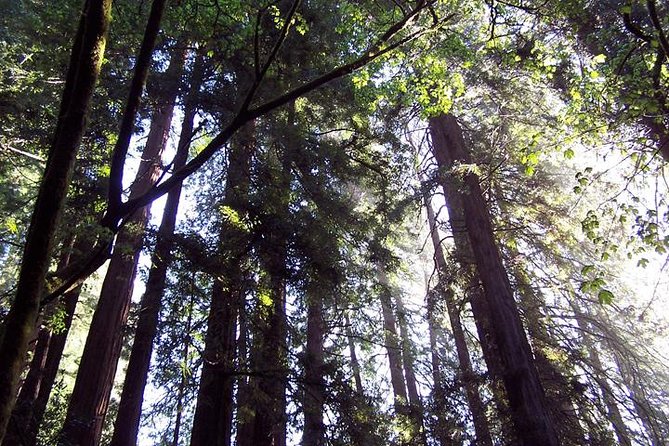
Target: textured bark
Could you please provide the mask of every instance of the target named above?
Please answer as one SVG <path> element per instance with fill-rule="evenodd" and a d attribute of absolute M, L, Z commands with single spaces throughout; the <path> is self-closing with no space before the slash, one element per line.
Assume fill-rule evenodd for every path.
<path fill-rule="evenodd" d="M 506 443 L 512 443 L 516 441 L 509 427 L 511 416 L 503 383 L 501 358 L 498 350 L 497 343 L 491 324 L 490 306 L 486 300 L 480 282 L 473 252 L 467 231 L 464 214 L 463 197 L 458 191 L 455 182 L 443 179 L 442 186 L 448 206 L 448 217 L 455 245 L 455 259 L 459 266 L 457 276 L 462 279 L 466 288 L 466 295 L 471 307 L 483 357 L 488 371 L 490 385 L 494 403 L 497 411 L 496 419 L 500 427 L 498 436 Z M 493 428 L 489 420 L 489 431 Z M 445 284 L 451 279 L 446 278 Z"/>
<path fill-rule="evenodd" d="M 465 222 L 487 302 L 490 308 L 490 320 L 502 362 L 502 376 L 507 393 L 513 421 L 519 443 L 526 446 L 542 445 L 551 446 L 560 444 L 552 419 L 516 305 L 507 273 L 494 237 L 491 219 L 476 175 L 466 171 L 463 176 L 464 196 L 463 203 Z M 470 165 L 471 161 L 465 150 L 461 129 L 452 115 L 444 115 L 429 119 L 435 157 L 442 171 L 452 168 L 456 162 Z"/>
<path fill-rule="evenodd" d="M 88 0 L 85 5 L 72 52 L 56 130 L 27 234 L 17 287 L 16 297 L 4 322 L 0 336 L 0 442 L 4 436 L 15 401 L 16 391 L 28 346 L 37 320 L 55 232 L 61 215 L 77 152 L 85 129 L 89 105 L 102 62 L 111 12 L 111 0 Z"/>
<path fill-rule="evenodd" d="M 325 386 L 323 374 L 324 362 L 324 353 L 325 323 L 323 312 L 323 300 L 319 290 L 314 290 L 307 293 L 307 338 L 306 353 L 304 362 L 305 374 L 303 407 L 304 413 L 304 428 L 302 446 L 323 446 L 325 442 L 325 426 L 323 422 L 323 415 L 325 395 Z"/>
<path fill-rule="evenodd" d="M 96 445 L 99 441 L 110 398 L 113 382 L 122 345 L 123 327 L 127 320 L 140 250 L 149 214 L 149 206 L 138 210 L 128 221 L 117 237 L 112 257 L 103 284 L 99 300 L 93 316 L 64 423 L 59 440 L 62 444 L 75 444 L 79 446 Z M 160 169 L 160 156 L 164 146 L 164 126 L 161 120 L 153 120 L 147 144 L 144 149 L 136 178 L 131 187 L 130 199 L 144 194 L 157 179 Z M 148 69 L 152 51 L 145 51 L 147 46 L 153 48 L 158 31 L 164 0 L 154 0 L 142 45 L 141 58 L 137 63 L 132 84 L 139 78 L 145 80 L 146 74 L 141 68 Z M 129 107 L 136 100 L 131 97 L 128 102 Z"/>
<path fill-rule="evenodd" d="M 464 388 L 467 401 L 472 417 L 476 435 L 476 445 L 481 446 L 492 446 L 492 439 L 485 412 L 485 408 L 481 399 L 478 386 L 478 378 L 473 370 L 465 335 L 460 318 L 460 313 L 451 290 L 447 288 L 447 284 L 451 280 L 448 276 L 448 267 L 439 236 L 435 216 L 431 204 L 426 200 L 425 204 L 427 212 L 432 241 L 435 253 L 435 259 L 442 295 L 445 301 L 455 343 L 460 369 L 460 378 Z"/>
<path fill-rule="evenodd" d="M 377 270 L 379 283 L 382 289 L 379 295 L 382 309 L 385 345 L 387 351 L 391 381 L 391 385 L 393 390 L 395 413 L 403 415 L 408 415 L 408 399 L 405 380 L 403 375 L 401 351 L 397 329 L 397 322 L 393 311 L 388 279 L 382 266 L 378 265 Z"/>
<path fill-rule="evenodd" d="M 205 344 L 204 359 L 191 437 L 191 445 L 214 445 L 227 446 L 231 444 L 233 405 L 234 364 L 237 315 L 244 298 L 243 278 L 244 274 L 242 267 L 247 250 L 248 234 L 233 223 L 224 221 L 221 228 L 220 239 L 223 243 L 221 257 L 223 265 L 213 288 Z M 224 200 L 222 206 L 244 216 L 247 202 L 250 172 L 250 162 L 256 146 L 254 125 L 248 123 L 233 140 L 229 156 Z"/>
<path fill-rule="evenodd" d="M 58 332 L 50 327 L 43 326 L 39 331 L 35 350 L 28 374 L 22 386 L 3 445 L 8 446 L 19 444 L 28 446 L 36 444 L 37 435 L 59 367 L 60 362 L 81 290 L 80 286 L 62 297 L 63 325 Z M 71 258 L 89 250 L 93 244 L 89 241 L 81 238 L 77 241 L 68 244 L 59 264 L 59 269 L 67 267 Z M 54 303 L 46 311 L 54 311 Z"/>
<path fill-rule="evenodd" d="M 111 444 L 115 446 L 135 445 L 138 433 L 144 389 L 146 384 L 154 340 L 157 330 L 161 301 L 165 286 L 168 266 L 171 262 L 172 236 L 174 232 L 182 185 L 178 185 L 168 193 L 154 253 L 145 292 L 141 299 L 139 317 L 125 378 Z M 164 84 L 168 86 L 155 109 L 151 130 L 148 137 L 147 145 L 164 146 L 168 138 L 183 69 L 185 53 L 183 47 L 176 47 L 173 51 Z M 195 98 L 200 85 L 199 74 L 195 73 L 191 82 L 190 92 L 186 101 L 178 148 L 171 168 L 177 169 L 184 165 L 188 156 L 188 151 L 193 134 L 194 118 L 196 113 Z"/>

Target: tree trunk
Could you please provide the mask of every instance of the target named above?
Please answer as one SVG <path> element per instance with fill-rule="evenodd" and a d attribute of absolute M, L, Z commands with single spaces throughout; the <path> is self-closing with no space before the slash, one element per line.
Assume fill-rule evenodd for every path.
<path fill-rule="evenodd" d="M 179 442 L 183 413 L 183 402 L 189 378 L 189 373 L 182 371 L 177 393 L 177 398 L 176 415 L 173 434 L 172 446 L 178 446 Z M 191 297 L 187 311 L 186 331 L 184 341 L 182 358 L 183 364 L 188 364 L 191 341 L 192 318 L 194 299 L 194 293 Z"/>
<path fill-rule="evenodd" d="M 324 361 L 324 341 L 326 328 L 323 313 L 323 300 L 319 289 L 307 290 L 307 338 L 306 353 L 304 363 L 305 375 L 303 408 L 304 412 L 304 428 L 302 446 L 325 446 L 325 426 L 323 422 L 323 415 L 325 395 L 325 384 L 323 375 Z"/>
<path fill-rule="evenodd" d="M 436 423 L 435 430 L 435 436 L 438 442 L 439 446 L 455 446 L 455 442 L 451 438 L 449 424 L 446 418 L 446 393 L 441 368 L 442 368 L 438 342 L 440 328 L 436 318 L 436 299 L 437 295 L 435 290 L 429 290 L 427 298 L 427 318 L 429 334 L 430 353 L 433 383 L 433 398 L 435 410 Z"/>
<path fill-rule="evenodd" d="M 395 296 L 395 300 L 397 311 L 397 318 L 400 331 L 401 342 L 402 362 L 406 381 L 410 416 L 414 426 L 417 431 L 414 444 L 426 445 L 427 441 L 424 428 L 424 423 L 423 404 L 419 394 L 414 370 L 415 364 L 415 360 L 412 349 L 412 344 L 407 321 L 407 313 L 402 298 L 399 294 Z"/>
<path fill-rule="evenodd" d="M 28 374 L 22 386 L 3 445 L 8 446 L 17 444 L 26 445 L 35 445 L 38 432 L 59 367 L 60 362 L 81 290 L 81 286 L 63 295 L 61 311 L 65 314 L 61 325 L 56 331 L 51 327 L 42 327 L 39 332 L 35 350 Z M 79 237 L 78 241 L 72 240 L 61 259 L 59 269 L 67 267 L 71 258 L 91 249 L 94 244 L 90 241 Z M 47 312 L 55 311 L 55 304 L 51 304 Z"/>
<path fill-rule="evenodd" d="M 286 392 L 288 368 L 287 322 L 286 311 L 286 282 L 288 275 L 287 261 L 288 257 L 288 232 L 285 228 L 289 220 L 293 158 L 297 144 L 301 143 L 296 122 L 295 104 L 291 103 L 287 111 L 287 123 L 282 131 L 280 141 L 283 151 L 275 168 L 270 165 L 268 173 L 271 179 L 266 189 L 267 197 L 267 225 L 265 242 L 259 247 L 261 263 L 265 271 L 264 281 L 269 300 L 260 298 L 259 307 L 258 329 L 254 337 L 254 370 L 259 376 L 250 378 L 251 386 L 254 390 L 253 401 L 254 422 L 253 427 L 253 446 L 286 446 Z"/>
<path fill-rule="evenodd" d="M 542 297 L 535 292 L 523 264 L 517 259 L 513 260 L 513 271 L 517 285 L 521 308 L 523 309 L 529 337 L 534 349 L 536 366 L 541 380 L 546 392 L 546 396 L 551 408 L 553 418 L 565 446 L 570 445 L 579 446 L 588 442 L 576 411 L 579 402 L 574 401 L 575 396 L 569 379 L 556 363 L 547 356 L 545 348 L 551 348 L 552 344 L 548 328 L 543 322 L 544 318 L 540 308 L 545 304 Z M 518 254 L 512 251 L 511 255 L 516 258 Z"/>
<path fill-rule="evenodd" d="M 362 382 L 360 366 L 357 356 L 356 352 L 354 339 L 352 333 L 350 320 L 348 315 L 346 312 L 345 316 L 346 334 L 348 341 L 349 352 L 351 365 L 355 386 L 356 393 L 359 395 L 363 395 L 364 393 Z"/>
<path fill-rule="evenodd" d="M 139 427 L 143 398 L 158 321 L 168 268 L 171 262 L 172 237 L 174 232 L 182 185 L 177 185 L 168 194 L 159 231 L 145 292 L 142 297 L 136 331 L 128 364 L 112 439 L 111 446 L 135 445 Z M 147 145 L 156 144 L 164 147 L 168 137 L 183 70 L 185 52 L 183 48 L 177 46 L 173 51 L 172 57 L 166 75 L 167 90 L 155 110 L 152 126 Z M 196 112 L 196 95 L 200 85 L 198 67 L 195 67 L 190 89 L 186 102 L 178 147 L 172 166 L 173 170 L 180 169 L 186 162 L 193 133 L 194 119 Z"/>
<path fill-rule="evenodd" d="M 145 229 L 149 216 L 149 205 L 138 210 L 128 221 L 117 237 L 112 257 L 103 284 L 99 300 L 90 327 L 60 438 L 61 443 L 83 446 L 95 445 L 99 442 L 122 346 L 123 328 L 127 320 L 138 261 Z M 165 144 L 165 127 L 163 119 L 154 119 L 135 180 L 131 186 L 130 199 L 144 194 L 157 179 L 160 169 L 160 156 Z M 159 27 L 165 0 L 154 0 L 133 79 L 133 86 L 145 79 Z M 137 101 L 131 96 L 128 101 L 128 108 Z M 117 143 L 113 156 L 121 149 Z M 123 125 L 128 118 L 127 108 Z"/>
<path fill-rule="evenodd" d="M 391 379 L 391 384 L 393 391 L 395 412 L 399 415 L 408 416 L 408 399 L 405 381 L 402 368 L 401 351 L 396 327 L 397 323 L 392 306 L 390 285 L 382 265 L 377 265 L 377 271 L 379 284 L 382 288 L 380 294 L 380 299 L 382 310 L 385 344 L 387 352 Z"/>
<path fill-rule="evenodd" d="M 466 340 L 460 317 L 460 313 L 454 298 L 453 293 L 448 286 L 450 279 L 448 273 L 448 266 L 442 248 L 435 217 L 431 204 L 426 198 L 425 203 L 434 251 L 441 294 L 445 301 L 455 343 L 460 369 L 460 376 L 472 417 L 476 435 L 476 445 L 481 446 L 492 446 L 492 439 L 485 412 L 485 407 L 481 399 L 478 387 L 478 378 L 473 370 Z"/>
<path fill-rule="evenodd" d="M 56 130 L 27 234 L 15 299 L 0 331 L 0 442 L 4 436 L 15 401 L 17 388 L 28 347 L 38 316 L 55 233 L 61 215 L 77 152 L 86 127 L 86 120 L 90 102 L 103 59 L 111 13 L 111 0 L 88 0 L 85 4 L 71 56 Z"/>
<path fill-rule="evenodd" d="M 608 417 L 621 446 L 631 446 L 632 442 L 628 428 L 623 420 L 622 415 L 615 399 L 615 395 L 608 381 L 605 370 L 601 361 L 597 348 L 590 335 L 592 331 L 585 315 L 576 301 L 572 300 L 570 303 L 576 317 L 577 324 L 582 333 L 583 344 L 585 348 L 597 382 L 601 390 L 603 400 L 606 407 Z"/>
<path fill-rule="evenodd" d="M 465 222 L 487 302 L 490 308 L 490 321 L 497 341 L 502 363 L 502 375 L 508 398 L 516 434 L 521 444 L 527 446 L 539 445 L 557 446 L 559 441 L 534 362 L 513 295 L 512 289 L 495 240 L 490 216 L 476 175 L 468 171 L 463 176 L 465 198 L 463 202 Z M 455 163 L 472 164 L 465 150 L 461 129 L 454 117 L 449 114 L 429 119 L 435 157 L 442 171 L 452 168 Z"/>
<path fill-rule="evenodd" d="M 244 302 L 241 303 L 239 315 L 239 334 L 237 342 L 237 357 L 239 366 L 241 373 L 237 381 L 237 393 L 236 397 L 237 407 L 236 446 L 252 446 L 250 442 L 252 438 L 252 425 L 253 419 L 252 412 L 251 391 L 249 379 L 246 373 L 249 371 L 251 362 L 249 356 L 249 340 L 248 342 L 249 331 Z"/>
<path fill-rule="evenodd" d="M 229 446 L 231 442 L 233 407 L 234 360 L 237 316 L 245 295 L 243 284 L 244 273 L 242 266 L 247 251 L 248 235 L 236 222 L 227 220 L 222 222 L 219 239 L 223 245 L 221 255 L 222 265 L 220 274 L 213 288 L 205 345 L 203 365 L 191 437 L 191 446 Z M 244 215 L 247 208 L 251 158 L 256 148 L 254 123 L 248 123 L 233 140 L 230 151 L 224 199 L 222 205 L 226 212 L 233 212 L 240 216 Z"/>

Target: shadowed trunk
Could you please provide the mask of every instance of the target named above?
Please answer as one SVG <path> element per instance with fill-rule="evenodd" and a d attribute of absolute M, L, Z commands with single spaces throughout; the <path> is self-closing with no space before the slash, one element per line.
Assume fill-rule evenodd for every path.
<path fill-rule="evenodd" d="M 47 326 L 40 328 L 35 350 L 28 374 L 22 386 L 3 445 L 10 446 L 17 444 L 26 445 L 36 445 L 38 431 L 56 378 L 67 338 L 81 291 L 80 286 L 62 296 L 62 305 L 60 309 L 63 313 L 62 325 L 57 330 Z M 67 252 L 61 259 L 60 268 L 66 267 L 71 259 L 92 248 L 93 244 L 90 240 L 83 239 L 83 241 L 75 241 L 66 248 Z M 55 304 L 51 304 L 46 312 L 55 312 Z"/>
<path fill-rule="evenodd" d="M 229 446 L 231 442 L 233 407 L 234 359 L 237 315 L 244 297 L 243 279 L 244 273 L 242 265 L 246 256 L 249 235 L 231 217 L 229 221 L 224 219 L 220 232 L 220 239 L 223 244 L 221 255 L 222 262 L 221 273 L 214 283 L 205 344 L 204 359 L 191 437 L 191 446 Z M 236 221 L 246 213 L 247 206 L 251 159 L 256 147 L 254 124 L 250 122 L 233 139 L 230 150 L 224 199 L 222 205 L 224 212 L 237 215 Z"/>
<path fill-rule="evenodd" d="M 181 185 L 177 185 L 168 194 L 154 252 L 152 256 L 152 265 L 148 278 L 145 292 L 141 300 L 137 326 L 125 378 L 111 444 L 115 446 L 135 445 L 138 433 L 143 398 L 158 321 L 162 296 L 164 292 L 168 267 L 171 262 L 172 235 L 174 231 L 181 192 Z M 183 69 L 185 53 L 183 48 L 177 46 L 173 51 L 172 58 L 165 76 L 168 89 L 154 113 L 155 126 L 149 136 L 148 145 L 153 143 L 152 138 L 156 138 L 155 144 L 164 146 L 168 137 Z M 193 133 L 194 118 L 196 113 L 195 102 L 200 83 L 199 67 L 195 67 L 189 94 L 186 102 L 178 147 L 172 166 L 173 170 L 180 169 L 186 162 Z"/>
<path fill-rule="evenodd" d="M 377 265 L 377 272 L 379 284 L 381 288 L 379 296 L 382 309 L 383 322 L 385 345 L 387 351 L 390 373 L 391 383 L 393 391 L 395 412 L 399 415 L 408 416 L 408 399 L 405 380 L 403 374 L 401 352 L 398 333 L 397 332 L 397 323 L 392 306 L 390 284 L 382 265 Z"/>
<path fill-rule="evenodd" d="M 400 331 L 401 343 L 402 361 L 406 382 L 409 401 L 409 410 L 412 421 L 418 432 L 416 436 L 415 443 L 422 445 L 426 445 L 427 441 L 424 428 L 423 409 L 423 404 L 419 394 L 414 370 L 415 366 L 415 360 L 412 348 L 412 344 L 407 319 L 407 313 L 401 295 L 397 294 L 395 300 L 397 311 L 397 318 Z"/>
<path fill-rule="evenodd" d="M 304 412 L 304 430 L 302 442 L 302 446 L 323 446 L 325 442 L 325 426 L 323 422 L 323 415 L 325 395 L 325 385 L 323 376 L 324 360 L 324 352 L 325 322 L 323 314 L 323 300 L 319 289 L 307 290 L 307 338 L 306 353 L 304 361 L 305 375 L 303 408 Z"/>
<path fill-rule="evenodd" d="M 596 346 L 590 334 L 592 330 L 585 315 L 576 301 L 572 300 L 570 303 L 575 315 L 578 326 L 582 333 L 582 340 L 588 356 L 589 361 L 592 366 L 596 381 L 600 388 L 602 396 L 609 420 L 621 446 L 631 446 L 632 442 L 628 428 L 623 420 L 622 415 L 618 406 L 615 395 L 606 375 L 606 371 L 602 363 Z"/>
<path fill-rule="evenodd" d="M 490 385 L 494 403 L 497 411 L 496 417 L 497 423 L 500 427 L 498 436 L 506 443 L 511 443 L 515 441 L 514 435 L 510 428 L 510 412 L 502 379 L 502 364 L 495 337 L 491 325 L 490 308 L 485 298 L 480 282 L 472 249 L 465 222 L 462 196 L 458 192 L 453 181 L 449 181 L 441 180 L 448 207 L 448 217 L 455 246 L 454 257 L 459 267 L 456 275 L 463 280 L 466 290 L 466 295 L 471 307 L 483 357 L 488 371 Z M 453 278 L 447 277 L 445 283 L 449 283 Z M 489 431 L 493 427 L 488 421 Z M 445 288 L 442 292 L 452 292 Z M 427 212 L 433 212 L 430 207 Z"/>
<path fill-rule="evenodd" d="M 465 223 L 490 312 L 490 321 L 495 337 L 502 364 L 502 376 L 507 393 L 513 421 L 519 443 L 525 446 L 543 445 L 548 446 L 557 446 L 559 442 L 554 425 L 535 366 L 533 357 L 520 318 L 511 287 L 493 232 L 491 218 L 476 175 L 466 171 L 463 175 L 463 203 Z M 440 168 L 444 172 L 453 167 L 455 163 L 472 164 L 465 150 L 461 129 L 453 115 L 443 115 L 430 120 L 430 132 L 432 137 L 434 153 Z"/>
<path fill-rule="evenodd" d="M 140 250 L 149 214 L 149 205 L 140 209 L 130 217 L 116 239 L 114 250 L 102 287 L 100 297 L 89 330 L 63 427 L 59 439 L 61 443 L 81 446 L 96 445 L 99 441 L 110 398 L 123 338 L 123 327 L 127 320 Z M 162 119 L 154 119 L 135 180 L 130 189 L 130 199 L 144 194 L 157 179 L 160 169 L 160 156 L 165 144 L 165 129 Z M 141 94 L 148 71 L 166 0 L 154 0 L 132 82 L 131 93 Z M 130 121 L 134 124 L 139 98 L 129 96 L 121 128 L 121 134 Z M 119 152 L 127 152 L 127 145 L 121 148 L 118 141 L 111 158 L 116 157 Z M 110 182 L 115 174 L 112 168 Z"/>
<path fill-rule="evenodd" d="M 473 370 L 464 331 L 460 317 L 460 312 L 454 299 L 453 292 L 447 285 L 451 280 L 448 273 L 448 267 L 441 244 L 435 217 L 431 204 L 426 198 L 425 203 L 435 256 L 441 296 L 445 301 L 455 343 L 460 369 L 460 379 L 463 384 L 469 408 L 471 413 L 476 435 L 476 445 L 481 446 L 492 446 L 492 440 L 485 412 L 485 408 L 481 399 L 478 386 L 478 378 Z"/>
<path fill-rule="evenodd" d="M 103 59 L 111 13 L 111 0 L 90 0 L 85 3 L 72 51 L 61 104 L 57 126 L 26 237 L 22 261 L 17 286 L 16 297 L 0 331 L 0 442 L 4 437 L 16 397 L 16 390 L 25 361 L 26 352 L 37 321 L 55 233 L 60 219 L 76 156 L 85 129 L 90 101 Z"/>

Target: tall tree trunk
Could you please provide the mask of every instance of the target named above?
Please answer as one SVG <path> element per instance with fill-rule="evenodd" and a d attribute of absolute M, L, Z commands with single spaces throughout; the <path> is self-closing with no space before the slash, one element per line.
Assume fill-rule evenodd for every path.
<path fill-rule="evenodd" d="M 204 359 L 191 437 L 191 446 L 229 446 L 231 442 L 233 408 L 234 360 L 237 315 L 243 301 L 245 293 L 243 285 L 244 272 L 242 268 L 248 245 L 248 235 L 236 222 L 223 221 L 220 233 L 222 268 L 213 288 L 205 344 Z M 249 123 L 233 139 L 230 150 L 223 208 L 240 216 L 244 215 L 247 208 L 251 158 L 256 146 L 254 123 Z"/>
<path fill-rule="evenodd" d="M 165 286 L 168 268 L 171 262 L 172 237 L 174 232 L 181 193 L 180 183 L 168 193 L 154 253 L 145 292 L 141 300 L 137 326 L 125 378 L 111 444 L 115 446 L 134 445 L 138 434 L 144 390 L 149 369 L 154 340 L 157 330 L 161 301 Z M 184 48 L 177 45 L 173 51 L 164 84 L 168 86 L 155 111 L 152 126 L 147 145 L 154 144 L 164 146 L 168 137 L 183 70 L 185 53 Z M 172 166 L 173 171 L 181 168 L 186 162 L 193 133 L 194 119 L 197 111 L 196 103 L 201 77 L 198 58 L 192 77 L 189 94 L 185 101 L 184 117 L 176 153 Z"/>
<path fill-rule="evenodd" d="M 173 435 L 172 446 L 178 446 L 179 442 L 183 415 L 183 402 L 189 378 L 189 373 L 182 371 L 177 393 L 177 397 L 176 414 Z M 182 358 L 183 364 L 188 364 L 191 341 L 192 318 L 194 299 L 194 294 L 192 294 L 187 311 L 186 332 L 184 337 Z"/>
<path fill-rule="evenodd" d="M 265 278 L 269 301 L 260 302 L 259 328 L 254 337 L 254 368 L 259 378 L 252 377 L 250 381 L 255 393 L 253 400 L 254 407 L 253 446 L 285 446 L 287 430 L 286 425 L 286 392 L 288 368 L 288 359 L 286 301 L 286 282 L 288 275 L 288 233 L 286 229 L 290 214 L 290 207 L 293 157 L 297 146 L 301 142 L 297 126 L 295 104 L 291 103 L 288 108 L 286 126 L 282 130 L 281 143 L 283 150 L 276 167 L 270 167 L 268 172 L 272 181 L 267 186 L 267 192 L 271 201 L 267 206 L 268 223 L 265 242 L 260 248 L 262 265 L 265 271 Z"/>
<path fill-rule="evenodd" d="M 455 343 L 460 369 L 460 377 L 471 413 L 476 435 L 476 445 L 481 446 L 492 446 L 492 439 L 487 419 L 485 415 L 485 408 L 481 399 L 478 386 L 478 378 L 473 370 L 465 335 L 460 317 L 460 313 L 452 291 L 448 285 L 450 281 L 446 259 L 442 248 L 435 217 L 431 204 L 426 198 L 425 203 L 434 251 L 441 294 L 445 301 Z"/>
<path fill-rule="evenodd" d="M 305 375 L 303 408 L 304 412 L 304 430 L 302 442 L 302 446 L 325 446 L 325 426 L 323 422 L 323 415 L 325 395 L 325 384 L 323 375 L 324 361 L 324 341 L 326 328 L 323 313 L 323 300 L 320 289 L 308 289 L 306 297 L 307 301 L 307 338 L 306 353 L 304 363 Z"/>
<path fill-rule="evenodd" d="M 410 417 L 415 427 L 418 431 L 414 443 L 422 445 L 426 445 L 427 441 L 424 428 L 424 421 L 423 404 L 419 394 L 414 370 L 415 364 L 415 359 L 413 354 L 411 337 L 409 331 L 407 319 L 407 313 L 401 295 L 397 293 L 395 300 L 397 311 L 397 318 L 400 332 L 401 344 L 402 361 L 407 388 Z"/>
<path fill-rule="evenodd" d="M 346 334 L 348 342 L 349 352 L 351 365 L 355 386 L 356 393 L 359 395 L 363 395 L 364 393 L 362 382 L 360 366 L 356 353 L 355 344 L 351 328 L 350 318 L 346 312 L 345 317 Z"/>
<path fill-rule="evenodd" d="M 433 384 L 433 397 L 436 421 L 435 432 L 435 436 L 440 446 L 455 446 L 455 442 L 451 438 L 449 424 L 446 418 L 446 393 L 444 385 L 438 339 L 440 330 L 436 315 L 436 302 L 437 294 L 435 290 L 429 290 L 427 297 L 427 317 L 429 336 L 430 354 Z"/>
<path fill-rule="evenodd" d="M 559 441 L 534 362 L 513 295 L 510 283 L 493 232 L 491 218 L 476 175 L 470 171 L 463 174 L 463 181 L 466 197 L 463 201 L 465 222 L 487 302 L 490 308 L 490 322 L 497 341 L 502 363 L 502 375 L 508 398 L 516 434 L 521 444 L 527 446 L 540 445 L 557 446 Z M 462 132 L 455 118 L 449 114 L 430 119 L 430 130 L 432 137 L 434 153 L 440 168 L 444 171 L 453 167 L 455 163 L 472 164 L 465 150 Z"/>
<path fill-rule="evenodd" d="M 55 233 L 63 208 L 77 152 L 86 127 L 86 120 L 90 102 L 103 59 L 111 13 L 111 0 L 88 0 L 85 4 L 71 55 L 56 131 L 36 201 L 26 239 L 17 287 L 16 297 L 0 331 L 0 442 L 3 439 L 15 401 L 17 388 L 28 347 L 38 316 Z"/>
<path fill-rule="evenodd" d="M 90 327 L 60 438 L 61 443 L 83 446 L 95 445 L 99 442 L 104 420 L 108 407 L 116 369 L 122 346 L 123 328 L 127 320 L 135 277 L 136 269 L 145 229 L 149 216 L 149 205 L 140 209 L 128 220 L 116 239 L 114 250 L 103 284 L 99 300 Z M 163 119 L 154 119 L 135 180 L 131 186 L 130 199 L 144 194 L 157 179 L 160 169 L 160 156 L 165 144 L 165 132 Z M 148 71 L 166 0 L 154 0 L 133 77 L 131 94 L 140 94 Z M 130 96 L 128 100 L 121 128 L 121 134 L 129 121 L 134 122 L 138 98 Z M 116 158 L 119 151 L 127 151 L 127 147 L 120 147 L 118 142 L 111 157 Z M 127 112 L 134 107 L 135 113 Z M 111 177 L 115 175 L 112 167 Z"/>
<path fill-rule="evenodd" d="M 596 346 L 590 334 L 592 329 L 577 301 L 573 299 L 570 303 L 576 317 L 577 324 L 582 333 L 583 344 L 587 352 L 588 358 L 590 363 L 593 368 L 594 375 L 602 393 L 602 398 L 607 411 L 609 420 L 621 446 L 631 446 L 632 442 L 629 430 L 624 421 L 611 386 L 608 381 L 608 377 L 602 363 Z"/>
<path fill-rule="evenodd" d="M 466 294 L 471 307 L 484 361 L 487 367 L 492 396 L 497 412 L 496 417 L 499 427 L 499 436 L 506 445 L 515 442 L 515 435 L 510 429 L 510 413 L 502 379 L 502 366 L 496 338 L 491 326 L 490 308 L 486 300 L 481 286 L 473 252 L 466 228 L 462 198 L 451 182 L 441 181 L 448 206 L 448 217 L 455 245 L 455 259 L 459 265 L 457 276 L 462 278 L 466 290 Z M 449 283 L 451 279 L 447 274 L 442 283 Z M 452 292 L 447 288 L 443 288 L 440 292 L 447 293 Z M 489 431 L 493 427 L 488 420 Z M 442 250 L 443 265 L 446 265 Z M 434 212 L 430 207 L 427 212 Z M 453 295 L 446 295 L 451 300 Z"/>
<path fill-rule="evenodd" d="M 400 345 L 397 330 L 397 323 L 392 306 L 390 284 L 382 265 L 377 265 L 377 272 L 379 284 L 382 288 L 379 296 L 382 308 L 385 345 L 387 351 L 391 380 L 391 384 L 393 391 L 395 412 L 399 415 L 408 416 L 408 399 L 405 380 L 403 374 Z"/>
<path fill-rule="evenodd" d="M 81 286 L 63 295 L 61 310 L 63 314 L 62 325 L 56 329 L 45 326 L 40 329 L 35 349 L 28 374 L 22 386 L 3 445 L 8 446 L 17 444 L 26 445 L 35 445 L 38 432 L 59 367 L 60 362 L 81 290 Z M 68 245 L 59 265 L 59 269 L 66 268 L 71 259 L 92 248 L 92 241 L 79 236 L 78 240 L 72 239 Z M 55 303 L 50 305 L 46 312 L 56 311 Z"/>
<path fill-rule="evenodd" d="M 543 323 L 544 318 L 540 308 L 545 305 L 542 297 L 534 290 L 523 264 L 519 259 L 514 259 L 512 268 L 516 281 L 521 307 L 524 313 L 528 334 L 534 350 L 536 366 L 541 380 L 558 430 L 565 446 L 570 445 L 579 446 L 587 442 L 586 436 L 579 419 L 576 409 L 578 402 L 574 400 L 575 396 L 571 383 L 564 371 L 560 369 L 559 365 L 547 356 L 546 349 L 554 345 L 550 338 L 548 327 Z M 518 258 L 518 253 L 511 249 L 511 255 Z"/>
<path fill-rule="evenodd" d="M 253 420 L 252 411 L 251 390 L 249 380 L 247 373 L 250 369 L 249 346 L 249 330 L 246 312 L 244 302 L 242 302 L 240 307 L 239 316 L 239 333 L 237 341 L 237 356 L 239 368 L 241 373 L 237 381 L 237 389 L 236 402 L 237 402 L 236 446 L 252 446 L 250 442 L 252 438 L 252 424 Z"/>
<path fill-rule="evenodd" d="M 345 334 L 347 338 L 350 360 L 350 364 L 353 375 L 355 387 L 354 392 L 345 392 L 346 398 L 342 404 L 343 416 L 346 421 L 347 431 L 352 445 L 357 446 L 365 446 L 371 443 L 370 438 L 373 430 L 371 426 L 373 419 L 369 414 L 374 412 L 366 399 L 362 382 L 360 364 L 357 356 L 354 337 L 352 331 L 349 316 L 345 312 Z M 351 386 L 346 386 L 347 391 Z"/>

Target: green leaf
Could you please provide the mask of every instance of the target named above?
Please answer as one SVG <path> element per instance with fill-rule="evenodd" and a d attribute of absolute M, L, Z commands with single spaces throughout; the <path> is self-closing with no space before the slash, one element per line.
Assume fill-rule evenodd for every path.
<path fill-rule="evenodd" d="M 614 297 L 613 293 L 611 291 L 604 289 L 603 289 L 599 291 L 598 296 L 598 300 L 600 304 L 604 305 L 608 305 L 612 304 Z"/>
<path fill-rule="evenodd" d="M 595 269 L 594 265 L 586 265 L 582 268 L 581 273 L 582 275 L 586 275 L 591 272 Z"/>

